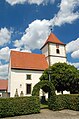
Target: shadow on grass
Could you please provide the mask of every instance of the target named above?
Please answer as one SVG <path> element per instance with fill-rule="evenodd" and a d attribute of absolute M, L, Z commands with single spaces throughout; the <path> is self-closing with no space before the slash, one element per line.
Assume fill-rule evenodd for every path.
<path fill-rule="evenodd" d="M 44 96 L 42 96 L 40 103 L 40 108 L 43 109 L 48 109 L 48 101 L 46 101 Z"/>
<path fill-rule="evenodd" d="M 40 108 L 43 109 L 48 109 L 48 105 L 46 104 L 40 104 Z"/>

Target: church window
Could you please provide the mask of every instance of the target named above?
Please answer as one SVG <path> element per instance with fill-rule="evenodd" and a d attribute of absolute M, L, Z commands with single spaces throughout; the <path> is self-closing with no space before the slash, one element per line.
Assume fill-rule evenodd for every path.
<path fill-rule="evenodd" d="M 26 77 L 27 80 L 30 80 L 31 79 L 31 75 L 27 74 Z"/>
<path fill-rule="evenodd" d="M 26 84 L 26 94 L 31 94 L 31 84 Z"/>
<path fill-rule="evenodd" d="M 60 54 L 60 53 L 59 49 L 56 49 L 56 53 L 59 54 Z"/>

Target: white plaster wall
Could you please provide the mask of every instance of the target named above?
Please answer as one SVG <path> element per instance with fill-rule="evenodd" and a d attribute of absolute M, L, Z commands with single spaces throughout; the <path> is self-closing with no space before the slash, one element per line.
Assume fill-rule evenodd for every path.
<path fill-rule="evenodd" d="M 10 93 L 10 97 L 14 97 L 16 89 L 18 89 L 18 91 L 19 97 L 22 90 L 24 94 L 25 97 L 26 95 L 26 88 L 26 84 L 32 84 L 32 91 L 34 86 L 34 85 L 38 83 L 40 80 L 39 79 L 43 72 L 44 71 L 38 71 L 24 70 L 16 70 L 12 69 L 11 72 L 11 86 Z M 26 78 L 26 74 L 31 74 L 31 80 L 27 80 Z M 20 86 L 21 83 L 22 86 Z M 27 95 L 27 96 L 31 96 L 29 95 Z"/>
<path fill-rule="evenodd" d="M 56 45 L 57 44 L 50 43 L 49 45 L 49 49 L 50 61 L 50 65 L 54 64 L 55 63 L 61 62 L 62 63 L 66 62 L 66 51 L 65 46 L 60 44 L 59 47 L 59 49 L 60 53 L 58 55 L 56 52 L 56 48 L 57 50 Z M 48 50 L 48 43 L 42 50 L 42 52 L 45 56 L 48 63 L 49 63 Z"/>
<path fill-rule="evenodd" d="M 50 65 L 54 65 L 52 64 L 60 62 L 62 63 L 66 62 L 66 58 L 58 57 L 50 57 Z"/>
<path fill-rule="evenodd" d="M 56 44 L 54 44 L 50 43 L 49 48 L 50 46 L 50 55 L 61 56 L 62 56 L 66 57 L 65 46 L 63 45 L 59 45 L 60 54 L 57 54 L 56 51 L 57 47 L 56 49 Z"/>
<path fill-rule="evenodd" d="M 57 44 L 52 44 L 51 42 L 49 46 L 50 52 L 50 65 L 54 65 L 52 64 L 60 62 L 62 63 L 66 62 L 66 55 L 65 46 L 63 45 L 59 45 L 59 49 L 60 53 L 58 55 L 56 52 L 56 48 L 57 50 L 56 45 Z"/>
<path fill-rule="evenodd" d="M 70 91 L 65 91 L 67 90 L 63 91 L 63 94 L 70 94 Z M 60 90 L 60 92 L 57 92 L 57 90 L 55 91 L 56 95 L 61 95 L 62 94 Z"/>
<path fill-rule="evenodd" d="M 42 50 L 42 54 L 44 54 L 46 58 L 48 55 L 48 44 L 44 46 Z"/>
<path fill-rule="evenodd" d="M 0 92 L 0 97 L 2 97 L 2 92 Z"/>
<path fill-rule="evenodd" d="M 47 56 L 46 60 L 49 66 L 49 58 Z"/>
<path fill-rule="evenodd" d="M 11 59 L 9 64 L 8 71 L 8 92 L 10 92 L 11 88 Z"/>

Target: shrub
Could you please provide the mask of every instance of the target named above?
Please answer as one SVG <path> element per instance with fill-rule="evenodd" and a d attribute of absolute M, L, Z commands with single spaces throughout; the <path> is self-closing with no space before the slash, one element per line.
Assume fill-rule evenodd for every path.
<path fill-rule="evenodd" d="M 35 113 L 39 113 L 40 111 L 40 102 L 38 97 L 32 96 L 30 97 L 24 97 L 10 98 L 5 98 L 7 99 L 1 98 L 0 101 L 0 117 L 5 117 L 12 116 L 23 115 Z"/>
<path fill-rule="evenodd" d="M 40 89 L 46 88 L 48 87 L 47 93 L 48 92 L 50 92 L 50 95 L 53 95 L 51 96 L 55 95 L 55 89 L 54 85 L 50 82 L 46 80 L 42 81 L 41 81 L 36 84 L 33 89 L 32 94 L 34 96 L 39 96 L 39 93 Z M 44 89 L 44 90 L 45 90 L 46 89 Z"/>
<path fill-rule="evenodd" d="M 56 96 L 56 100 L 55 101 L 53 101 L 53 98 L 52 98 L 49 106 L 49 109 L 51 109 L 51 110 L 62 110 L 62 109 L 71 109 L 71 110 L 79 111 L 79 95 L 75 95 L 74 93 L 73 95 L 58 95 Z M 54 102 L 54 103 L 53 103 Z"/>
<path fill-rule="evenodd" d="M 49 92 L 49 94 L 48 97 L 49 95 L 48 102 L 49 108 L 54 110 L 55 106 L 54 108 L 55 104 L 53 103 L 56 102 L 56 98 L 55 89 L 54 85 L 50 82 L 46 80 L 44 80 L 39 82 L 34 86 L 32 94 L 34 96 L 39 96 L 39 92 L 41 88 L 42 89 L 47 92 Z"/>

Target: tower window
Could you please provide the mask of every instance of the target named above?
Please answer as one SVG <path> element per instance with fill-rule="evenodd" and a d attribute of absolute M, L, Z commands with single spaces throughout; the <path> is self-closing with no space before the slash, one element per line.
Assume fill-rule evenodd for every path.
<path fill-rule="evenodd" d="M 59 54 L 60 54 L 60 53 L 59 49 L 56 49 L 56 53 Z"/>

